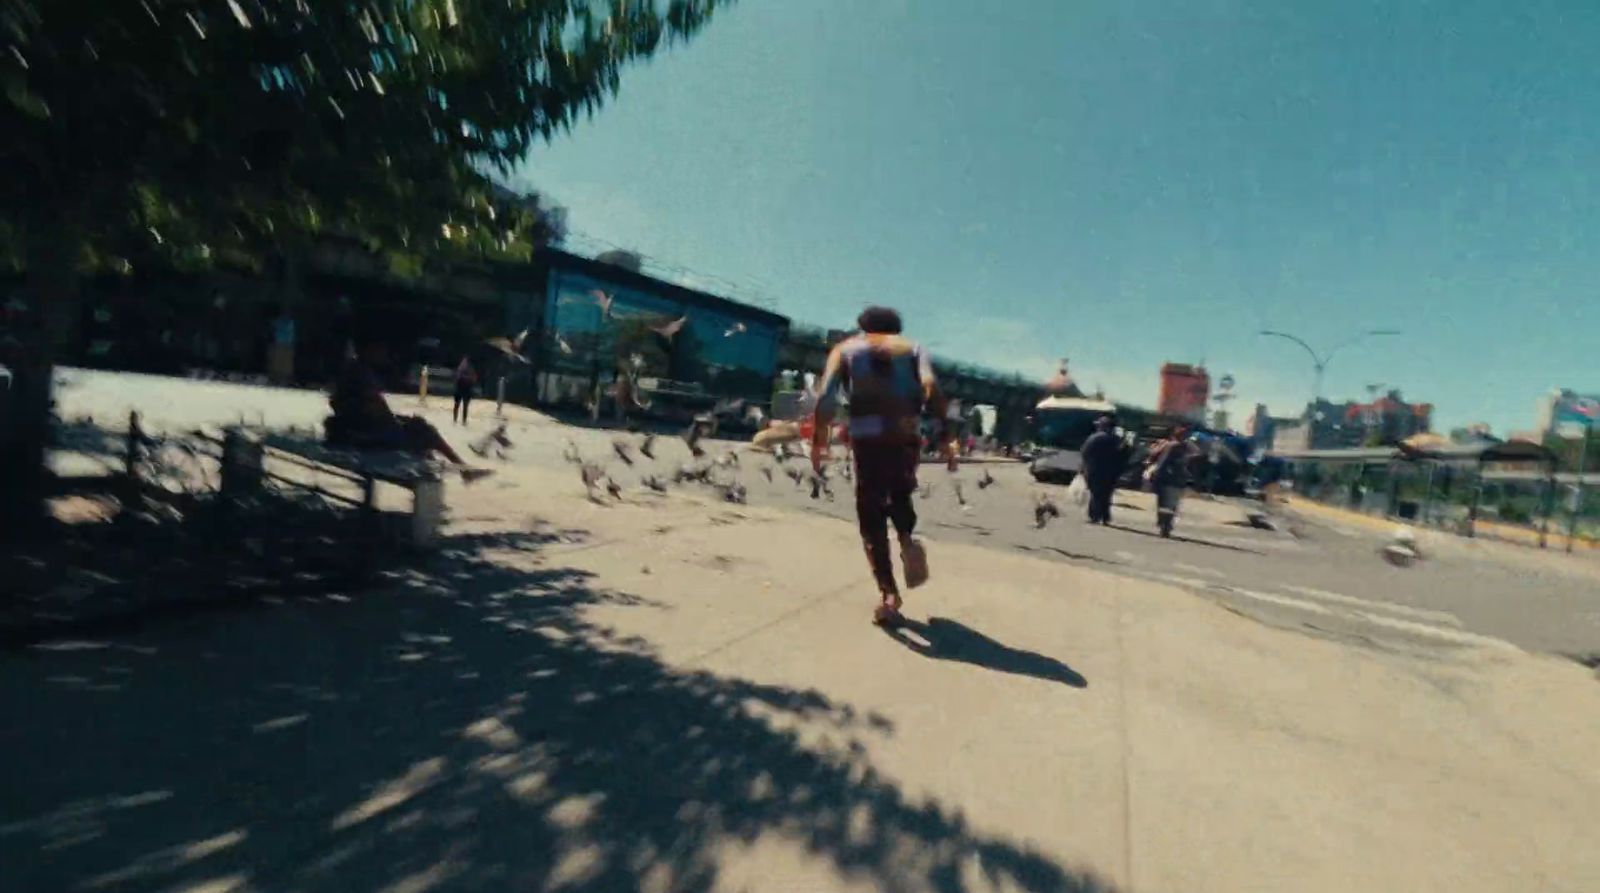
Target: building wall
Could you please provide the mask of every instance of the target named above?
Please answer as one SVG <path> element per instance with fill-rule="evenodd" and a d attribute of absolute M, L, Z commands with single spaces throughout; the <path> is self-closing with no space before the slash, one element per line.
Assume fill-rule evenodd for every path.
<path fill-rule="evenodd" d="M 1183 418 L 1195 422 L 1203 423 L 1210 394 L 1210 376 L 1204 368 L 1183 364 L 1169 363 L 1162 366 L 1158 404 L 1158 412 Z"/>

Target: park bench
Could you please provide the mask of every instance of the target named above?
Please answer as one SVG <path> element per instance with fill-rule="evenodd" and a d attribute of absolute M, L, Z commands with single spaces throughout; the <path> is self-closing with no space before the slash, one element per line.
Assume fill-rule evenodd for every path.
<path fill-rule="evenodd" d="M 257 490 L 264 478 L 355 507 L 376 517 L 378 484 L 398 487 L 412 492 L 411 511 L 399 538 L 413 546 L 425 548 L 436 542 L 444 508 L 443 473 L 437 463 L 402 451 L 357 449 L 329 446 L 311 434 L 274 431 L 252 431 L 243 427 L 232 427 L 218 436 L 204 432 L 200 435 L 222 447 L 222 487 L 224 495 L 235 496 Z M 323 487 L 324 479 L 329 477 L 356 485 L 360 495 L 355 497 Z M 287 463 L 298 471 L 293 476 L 267 470 L 267 459 Z"/>

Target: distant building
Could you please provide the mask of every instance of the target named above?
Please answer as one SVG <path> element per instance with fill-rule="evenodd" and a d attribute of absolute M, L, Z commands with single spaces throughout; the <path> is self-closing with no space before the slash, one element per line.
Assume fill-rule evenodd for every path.
<path fill-rule="evenodd" d="M 1193 366 L 1186 364 L 1168 363 L 1162 366 L 1160 373 L 1160 388 L 1157 408 L 1159 413 L 1182 418 L 1198 423 L 1204 423 L 1210 395 L 1210 375 L 1203 366 Z"/>
<path fill-rule="evenodd" d="M 1338 403 L 1322 399 L 1309 404 L 1300 418 L 1293 420 L 1266 418 L 1265 422 L 1259 420 L 1264 414 L 1264 407 L 1258 407 L 1257 431 L 1264 426 L 1272 430 L 1269 438 L 1258 437 L 1258 442 L 1270 442 L 1273 449 L 1334 449 L 1359 447 L 1369 442 L 1394 443 L 1431 431 L 1432 404 L 1422 403 L 1414 404 L 1405 402 L 1397 390 L 1369 403 L 1350 401 Z"/>
<path fill-rule="evenodd" d="M 1346 403 L 1344 411 L 1345 427 L 1360 429 L 1361 439 L 1357 442 L 1373 440 L 1383 443 L 1393 443 L 1420 434 L 1431 432 L 1431 414 L 1434 406 L 1428 403 L 1410 404 L 1404 401 L 1396 389 L 1370 403 Z"/>
<path fill-rule="evenodd" d="M 1536 406 L 1535 431 L 1539 433 L 1541 441 L 1545 436 L 1553 435 L 1569 439 L 1579 439 L 1585 424 L 1595 424 L 1600 411 L 1600 397 L 1580 394 L 1569 389 L 1555 389 L 1539 398 Z"/>
<path fill-rule="evenodd" d="M 1057 374 L 1044 384 L 1044 389 L 1047 395 L 1066 397 L 1081 397 L 1085 395 L 1080 387 L 1074 382 L 1069 373 L 1067 360 L 1063 359 Z"/>

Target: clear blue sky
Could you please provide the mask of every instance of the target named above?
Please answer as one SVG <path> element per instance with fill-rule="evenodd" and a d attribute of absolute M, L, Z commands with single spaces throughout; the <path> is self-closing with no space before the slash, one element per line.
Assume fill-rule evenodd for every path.
<path fill-rule="evenodd" d="M 1333 398 L 1360 396 L 1367 382 L 1385 381 L 1437 406 L 1436 427 L 1486 420 L 1500 430 L 1531 427 L 1535 398 L 1555 385 L 1600 392 L 1600 2 L 1104 0 L 741 0 L 697 39 L 625 72 L 622 91 L 592 119 L 533 154 L 516 178 L 569 206 L 573 229 L 764 293 L 795 320 L 845 328 L 865 302 L 887 302 L 906 313 L 909 330 L 940 354 L 1044 377 L 1066 355 L 1080 384 L 1102 384 L 1114 398 L 1153 406 L 1162 361 L 1199 361 L 1237 378 L 1240 410 L 1259 400 L 1286 415 L 1305 403 L 1311 388 L 1310 360 L 1293 344 L 1253 336 L 1262 326 L 1290 330 L 1325 348 L 1367 327 L 1402 328 L 1404 335 L 1347 350 L 1331 363 L 1325 390 Z"/>

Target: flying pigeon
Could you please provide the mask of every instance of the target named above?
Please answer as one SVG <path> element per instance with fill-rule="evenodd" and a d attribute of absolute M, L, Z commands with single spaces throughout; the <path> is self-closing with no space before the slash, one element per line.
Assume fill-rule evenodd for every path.
<path fill-rule="evenodd" d="M 977 482 L 979 489 L 985 489 L 997 483 L 996 479 L 992 475 L 988 469 L 984 469 L 982 477 Z"/>
<path fill-rule="evenodd" d="M 601 309 L 603 319 L 610 319 L 612 315 L 613 298 L 601 289 L 592 289 L 590 294 Z"/>
<path fill-rule="evenodd" d="M 574 354 L 573 348 L 558 334 L 554 336 L 557 348 L 565 355 L 569 356 Z"/>
<path fill-rule="evenodd" d="M 769 483 L 773 481 L 773 470 L 770 466 L 761 468 L 761 472 Z"/>
<path fill-rule="evenodd" d="M 659 493 L 667 493 L 667 486 L 657 475 L 651 475 L 642 479 L 641 483 L 649 489 Z"/>
<path fill-rule="evenodd" d="M 736 322 L 722 333 L 724 337 L 730 337 L 736 334 L 741 334 L 747 331 L 745 324 L 741 322 Z"/>
<path fill-rule="evenodd" d="M 677 319 L 666 323 L 657 327 L 652 327 L 653 331 L 670 341 L 681 331 L 688 321 L 688 316 L 684 315 Z"/>
<path fill-rule="evenodd" d="M 614 498 L 620 501 L 622 498 L 622 488 L 616 481 L 608 476 L 605 480 L 605 487 L 608 493 Z"/>
<path fill-rule="evenodd" d="M 653 434 L 647 434 L 638 448 L 639 452 L 646 457 L 652 460 L 656 458 L 654 454 L 654 444 L 657 437 Z"/>
<path fill-rule="evenodd" d="M 629 446 L 626 442 L 621 439 L 617 439 L 612 442 L 613 451 L 617 456 L 625 465 L 632 466 L 634 463 Z"/>
<path fill-rule="evenodd" d="M 696 458 L 704 457 L 705 450 L 699 446 L 699 442 L 704 433 L 704 428 L 700 420 L 696 418 L 682 436 L 691 453 Z"/>
<path fill-rule="evenodd" d="M 522 352 L 523 347 L 530 330 L 526 328 L 512 339 L 501 336 L 486 339 L 486 343 L 493 347 L 511 359 L 525 364 L 529 362 Z"/>
<path fill-rule="evenodd" d="M 785 469 L 786 474 L 795 484 L 797 489 L 801 486 L 805 479 L 805 473 L 799 467 L 791 466 Z"/>

